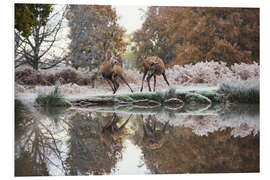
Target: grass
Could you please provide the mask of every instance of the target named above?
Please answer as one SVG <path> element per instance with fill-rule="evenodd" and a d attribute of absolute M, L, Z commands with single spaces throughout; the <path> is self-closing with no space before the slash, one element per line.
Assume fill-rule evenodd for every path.
<path fill-rule="evenodd" d="M 127 94 L 119 95 L 115 95 L 115 98 L 120 101 L 127 102 L 132 102 L 140 100 L 144 100 L 146 99 L 156 101 L 160 103 L 162 103 L 166 100 L 170 98 L 172 98 L 176 96 L 176 90 L 175 88 L 171 88 L 167 91 L 163 92 L 150 92 L 140 93 L 142 92 L 137 93 Z"/>
<path fill-rule="evenodd" d="M 43 93 L 38 95 L 38 97 L 36 99 L 36 103 L 42 106 L 49 107 L 68 107 L 66 108 L 73 106 L 69 102 L 65 100 L 64 96 L 61 94 L 59 90 L 59 84 L 60 86 L 59 82 L 55 87 L 53 91 L 52 91 L 47 94 Z"/>
<path fill-rule="evenodd" d="M 230 102 L 239 103 L 255 104 L 259 104 L 260 100 L 260 88 L 259 81 L 255 80 L 251 80 L 243 81 L 235 80 L 233 81 L 227 81 L 223 82 L 219 85 L 219 89 L 218 92 L 225 95 Z"/>
<path fill-rule="evenodd" d="M 118 100 L 124 102 L 132 102 L 140 100 L 150 100 L 155 101 L 159 103 L 164 104 L 165 101 L 172 98 L 177 98 L 182 99 L 186 103 L 191 105 L 198 104 L 211 104 L 211 100 L 207 97 L 199 94 L 197 93 L 175 91 L 177 90 L 174 88 L 170 88 L 166 91 L 162 91 L 164 92 L 158 91 L 160 92 L 150 92 L 140 93 L 142 92 L 129 94 L 117 95 L 113 96 Z"/>
<path fill-rule="evenodd" d="M 172 87 L 165 91 L 151 92 L 141 92 L 124 94 L 110 95 L 96 96 L 102 98 L 114 98 L 117 106 L 118 103 L 124 103 L 133 104 L 137 101 L 144 100 L 147 105 L 147 101 L 154 101 L 162 105 L 167 104 L 164 102 L 169 99 L 176 98 L 184 102 L 184 105 L 191 106 L 207 105 L 212 104 L 212 105 L 217 104 L 225 103 L 227 100 L 233 103 L 254 104 L 259 104 L 260 95 L 259 90 L 259 82 L 256 80 L 245 80 L 247 81 L 239 80 L 232 80 L 220 83 L 218 88 L 211 89 L 207 91 L 208 90 L 204 90 L 196 89 L 186 90 L 176 89 Z M 145 102 L 141 102 L 142 104 Z"/>

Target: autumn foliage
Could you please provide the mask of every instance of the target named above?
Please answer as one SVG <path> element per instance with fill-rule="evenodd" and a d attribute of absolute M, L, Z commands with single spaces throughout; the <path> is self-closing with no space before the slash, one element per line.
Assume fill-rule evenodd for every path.
<path fill-rule="evenodd" d="M 215 7 L 211 8 L 201 7 L 149 7 L 145 14 L 145 20 L 141 29 L 136 31 L 133 35 L 133 40 L 135 44 L 132 49 L 138 58 L 137 61 L 137 68 L 141 69 L 142 60 L 149 56 L 155 55 L 164 60 L 164 62 L 170 66 L 178 64 L 182 65 L 185 64 L 208 60 L 221 61 L 226 62 L 228 66 L 242 62 L 249 64 L 255 62 L 259 63 L 259 9 L 255 8 L 219 8 Z"/>

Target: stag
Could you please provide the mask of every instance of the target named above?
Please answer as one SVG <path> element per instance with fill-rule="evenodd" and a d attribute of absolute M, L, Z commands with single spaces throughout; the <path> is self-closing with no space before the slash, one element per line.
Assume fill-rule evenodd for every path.
<path fill-rule="evenodd" d="M 103 77 L 108 83 L 113 91 L 113 94 L 115 94 L 119 87 L 119 82 L 116 80 L 120 79 L 128 86 L 132 93 L 133 91 L 129 85 L 124 77 L 124 73 L 121 66 L 120 66 L 122 63 L 122 59 L 120 59 L 114 56 L 110 56 L 112 57 L 106 61 L 101 65 L 100 70 Z"/>
<path fill-rule="evenodd" d="M 164 79 L 168 85 L 169 87 L 169 83 L 165 74 L 165 66 L 163 62 L 160 58 L 153 56 L 151 56 L 144 60 L 143 64 L 144 70 L 143 78 L 142 81 L 142 85 L 140 91 L 144 90 L 143 89 L 144 80 L 147 73 L 148 73 L 147 79 L 149 91 L 151 91 L 150 83 L 150 79 L 154 76 L 154 90 L 155 92 L 156 84 L 156 76 L 158 75 L 162 75 Z"/>

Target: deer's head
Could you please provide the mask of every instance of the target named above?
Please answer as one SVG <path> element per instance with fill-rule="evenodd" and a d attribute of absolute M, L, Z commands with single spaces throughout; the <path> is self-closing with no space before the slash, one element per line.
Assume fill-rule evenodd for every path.
<path fill-rule="evenodd" d="M 117 58 L 117 56 L 116 58 L 113 54 L 113 56 L 111 56 L 110 60 L 110 64 L 112 67 L 117 64 L 120 64 Z"/>

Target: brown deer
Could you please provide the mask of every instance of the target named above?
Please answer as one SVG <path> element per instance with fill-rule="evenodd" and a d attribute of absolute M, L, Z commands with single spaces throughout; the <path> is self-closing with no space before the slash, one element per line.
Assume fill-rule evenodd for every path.
<path fill-rule="evenodd" d="M 144 60 L 143 64 L 144 70 L 143 78 L 142 81 L 142 85 L 140 91 L 144 90 L 143 89 L 143 85 L 146 74 L 148 73 L 147 79 L 149 91 L 151 91 L 150 83 L 150 79 L 154 76 L 154 90 L 155 92 L 156 84 L 156 76 L 158 75 L 162 75 L 164 79 L 168 85 L 168 86 L 170 85 L 165 74 L 165 66 L 163 62 L 160 58 L 153 56 L 151 56 Z"/>
<path fill-rule="evenodd" d="M 124 73 L 120 64 L 122 64 L 122 59 L 118 58 L 114 56 L 110 56 L 112 57 L 106 61 L 101 65 L 100 70 L 103 77 L 108 83 L 112 89 L 113 90 L 113 94 L 115 94 L 119 87 L 119 82 L 118 84 L 117 79 L 121 79 L 130 89 L 132 93 L 133 91 L 127 82 L 124 77 Z"/>

